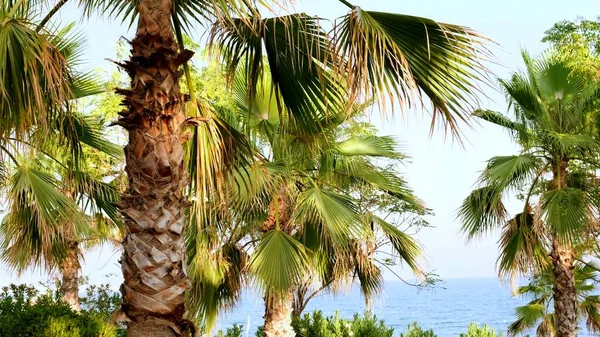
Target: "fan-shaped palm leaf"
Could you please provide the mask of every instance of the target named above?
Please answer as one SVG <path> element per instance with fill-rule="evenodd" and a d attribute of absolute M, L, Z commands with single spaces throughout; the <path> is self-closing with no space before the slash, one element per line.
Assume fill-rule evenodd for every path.
<path fill-rule="evenodd" d="M 405 15 L 367 11 L 353 6 L 351 12 L 339 20 L 334 29 L 334 41 L 338 53 L 344 60 L 343 67 L 353 92 L 366 90 L 371 97 L 385 97 L 396 94 L 404 106 L 414 105 L 425 96 L 432 102 L 435 114 L 447 122 L 453 129 L 456 125 L 456 119 L 466 119 L 464 102 L 474 98 L 477 91 L 474 82 L 478 80 L 484 68 L 479 62 L 480 48 L 486 39 L 465 27 L 438 23 L 429 19 Z"/>

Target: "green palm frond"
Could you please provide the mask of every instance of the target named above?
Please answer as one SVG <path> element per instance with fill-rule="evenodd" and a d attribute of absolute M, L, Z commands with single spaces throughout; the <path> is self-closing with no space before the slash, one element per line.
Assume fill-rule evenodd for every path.
<path fill-rule="evenodd" d="M 576 242 L 580 236 L 578 234 L 588 223 L 591 210 L 587 194 L 578 189 L 567 187 L 568 188 L 556 189 L 543 193 L 541 197 L 542 208 L 545 222 L 557 240 L 565 242 Z"/>
<path fill-rule="evenodd" d="M 550 262 L 548 258 L 548 244 L 543 231 L 543 225 L 536 220 L 534 214 L 524 212 L 516 215 L 513 219 L 509 220 L 503 228 L 498 244 L 500 249 L 500 254 L 497 261 L 498 267 L 498 272 L 500 276 L 508 276 L 512 278 L 520 274 L 525 275 L 532 270 L 538 270 L 549 266 Z"/>
<path fill-rule="evenodd" d="M 476 84 L 484 70 L 479 60 L 483 50 L 484 38 L 467 28 L 459 26 L 439 23 L 429 19 L 399 14 L 366 11 L 354 6 L 350 13 L 337 21 L 334 30 L 334 41 L 338 53 L 344 61 L 345 74 L 353 92 L 366 90 L 371 97 L 382 98 L 396 94 L 403 106 L 411 107 L 426 97 L 432 102 L 434 110 L 434 122 L 437 116 L 444 120 L 452 128 L 456 128 L 456 119 L 467 119 L 465 104 L 470 99 L 476 100 L 475 96 L 478 91 Z"/>
<path fill-rule="evenodd" d="M 257 88 L 260 88 L 261 79 L 268 70 L 271 80 L 269 93 L 276 98 L 281 116 L 285 107 L 292 120 L 308 130 L 313 130 L 323 128 L 314 121 L 323 120 L 329 111 L 337 111 L 341 109 L 346 97 L 340 85 L 325 68 L 331 64 L 330 51 L 330 44 L 316 17 L 311 17 L 304 14 L 296 14 L 286 16 L 262 19 L 256 15 L 247 20 L 237 19 L 218 22 L 211 31 L 211 45 L 221 53 L 228 68 L 228 72 L 232 78 L 240 67 L 247 71 L 247 96 L 251 106 L 257 98 Z M 268 60 L 268 67 L 264 64 Z"/>
<path fill-rule="evenodd" d="M 391 137 L 385 136 L 367 136 L 365 137 L 353 137 L 340 142 L 335 146 L 335 150 L 339 153 L 346 156 L 362 156 L 383 157 L 399 159 L 404 157 L 398 150 L 397 142 Z"/>
<path fill-rule="evenodd" d="M 360 217 L 358 216 L 357 207 L 353 199 L 348 196 L 330 191 L 315 186 L 302 192 L 298 198 L 296 208 L 293 217 L 294 221 L 302 223 L 313 223 L 320 224 L 323 230 L 323 235 L 327 236 L 333 242 L 336 247 L 343 249 L 347 246 L 352 238 L 356 238 L 360 236 L 364 229 Z"/>
<path fill-rule="evenodd" d="M 84 146 L 88 146 L 89 148 L 106 154 L 116 159 L 123 158 L 123 148 L 106 139 L 104 127 L 99 121 L 79 113 L 71 112 L 64 116 L 64 118 L 55 122 L 52 126 L 54 133 L 54 138 L 57 139 L 58 144 L 52 144 L 52 146 L 62 146 L 66 145 L 66 149 L 68 149 L 76 165 L 84 154 Z M 41 145 L 44 141 L 49 142 L 47 133 L 39 132 L 34 136 Z M 41 146 L 48 149 L 48 146 Z"/>
<path fill-rule="evenodd" d="M 600 332 L 600 314 L 599 310 L 600 306 L 600 296 L 596 295 L 589 295 L 591 296 L 586 296 L 584 300 L 580 302 L 579 307 L 583 314 L 586 319 L 586 326 L 589 332 L 594 333 Z"/>
<path fill-rule="evenodd" d="M 524 152 L 523 154 L 510 156 L 499 156 L 493 157 L 488 161 L 487 166 L 483 173 L 481 179 L 486 185 L 495 187 L 499 192 L 503 192 L 509 189 L 519 189 L 531 180 L 540 169 L 541 161 L 533 155 Z"/>
<path fill-rule="evenodd" d="M 62 178 L 69 182 L 73 185 L 73 189 L 79 197 L 80 209 L 89 214 L 95 214 L 99 213 L 109 218 L 115 225 L 119 226 L 121 222 L 120 214 L 115 206 L 119 199 L 119 192 L 114 181 L 110 183 L 105 182 L 97 178 L 86 172 L 72 170 Z"/>
<path fill-rule="evenodd" d="M 554 131 L 548 130 L 550 131 L 540 132 L 539 138 L 546 144 L 553 147 L 555 151 L 559 151 L 562 153 L 573 155 L 580 155 L 581 157 L 594 151 L 598 151 L 600 148 L 600 143 L 590 135 L 582 134 L 559 133 Z"/>
<path fill-rule="evenodd" d="M 215 251 L 208 255 L 202 255 L 204 262 L 200 265 L 192 264 L 189 269 L 189 274 L 192 286 L 188 294 L 188 310 L 203 323 L 204 327 L 210 330 L 214 327 L 218 313 L 228 309 L 233 308 L 239 299 L 243 287 L 245 283 L 244 269 L 247 268 L 248 258 L 247 253 L 235 245 L 228 242 Z M 199 261 L 194 255 L 190 255 L 190 260 Z"/>
<path fill-rule="evenodd" d="M 516 310 L 517 320 L 509 325 L 508 330 L 508 336 L 516 336 L 519 334 L 531 329 L 537 325 L 539 321 L 543 319 L 548 315 L 545 304 L 539 299 L 534 299 L 526 305 L 517 307 Z M 546 336 L 551 336 L 549 335 L 543 335 Z"/>
<path fill-rule="evenodd" d="M 464 200 L 459 210 L 458 216 L 461 220 L 461 231 L 466 235 L 468 239 L 472 239 L 477 236 L 486 234 L 500 225 L 507 219 L 507 212 L 502 201 L 502 196 L 497 187 L 492 185 L 479 188 L 471 192 L 469 196 Z"/>
<path fill-rule="evenodd" d="M 52 42 L 53 32 L 36 32 L 25 12 L 18 9 L 22 2 L 8 2 L 4 1 L 0 10 L 0 138 L 5 138 L 11 135 L 21 140 L 33 126 L 45 126 L 56 117 L 56 107 L 60 107 L 66 100 L 72 97 L 70 84 L 71 72 L 66 63 L 66 59 Z"/>
<path fill-rule="evenodd" d="M 246 137 L 217 114 L 207 102 L 200 100 L 196 102 L 190 102 L 189 113 L 196 117 L 191 117 L 189 124 L 195 126 L 191 141 L 186 143 L 187 149 L 186 157 L 188 171 L 191 178 L 189 193 L 194 193 L 199 200 L 205 200 L 226 201 L 228 192 L 226 183 L 231 175 L 250 166 L 255 159 L 255 152 L 250 145 Z M 198 203 L 194 208 L 196 212 L 202 213 L 207 210 L 204 203 Z M 248 175 L 240 174 L 236 183 L 251 184 L 251 181 L 240 180 Z"/>
<path fill-rule="evenodd" d="M 400 230 L 395 226 L 376 216 L 372 216 L 373 220 L 389 240 L 393 248 L 392 252 L 400 257 L 402 262 L 407 264 L 412 269 L 414 273 L 419 274 L 422 272 L 420 260 L 422 258 L 423 252 L 422 248 L 414 238 Z"/>
<path fill-rule="evenodd" d="M 252 255 L 249 267 L 250 272 L 256 277 L 261 287 L 270 292 L 283 292 L 288 291 L 294 286 L 299 284 L 302 280 L 310 271 L 309 251 L 299 242 L 292 237 L 281 230 L 276 229 L 266 233 L 262 238 L 255 251 Z"/>
<path fill-rule="evenodd" d="M 477 109 L 473 114 L 474 116 L 496 125 L 504 128 L 508 130 L 514 139 L 518 140 L 518 143 L 527 148 L 534 140 L 535 135 L 528 129 L 527 125 L 522 123 L 513 121 L 499 112 L 489 110 L 485 110 Z"/>
<path fill-rule="evenodd" d="M 51 271 L 56 266 L 51 263 L 59 259 L 56 255 L 61 253 L 58 246 L 62 241 L 63 233 L 70 231 L 74 236 L 80 235 L 86 227 L 81 227 L 85 220 L 79 211 L 75 202 L 64 195 L 58 188 L 58 181 L 50 174 L 35 168 L 33 164 L 25 161 L 21 165 L 14 168 L 10 175 L 8 183 L 4 190 L 8 206 L 7 213 L 2 222 L 1 233 L 1 245 L 4 251 L 3 260 L 19 272 L 30 266 L 38 267 L 42 264 Z"/>

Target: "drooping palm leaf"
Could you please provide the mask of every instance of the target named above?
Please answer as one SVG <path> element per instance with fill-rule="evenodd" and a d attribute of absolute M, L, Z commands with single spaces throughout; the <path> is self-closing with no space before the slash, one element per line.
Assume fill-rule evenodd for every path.
<path fill-rule="evenodd" d="M 7 199 L 8 211 L 2 222 L 1 237 L 2 235 L 3 259 L 21 273 L 28 266 L 38 266 L 43 265 L 50 270 L 56 265 L 47 262 L 57 260 L 62 252 L 58 249 L 64 233 L 69 230 L 74 236 L 82 232 L 84 220 L 74 201 L 65 196 L 58 188 L 58 182 L 53 176 L 36 168 L 33 164 L 25 161 L 19 166 L 14 168 L 4 191 Z"/>
<path fill-rule="evenodd" d="M 438 115 L 454 130 L 457 119 L 466 119 L 468 100 L 476 100 L 475 95 L 478 90 L 475 83 L 481 76 L 484 67 L 479 63 L 480 48 L 486 40 L 466 27 L 438 23 L 430 19 L 398 14 L 367 11 L 354 6 L 349 14 L 341 18 L 334 28 L 334 40 L 338 53 L 345 62 L 343 66 L 352 92 L 367 91 L 371 97 L 386 98 L 390 95 L 396 95 L 403 106 L 411 107 L 427 98 L 433 103 L 434 121 Z"/>
<path fill-rule="evenodd" d="M 213 28 L 211 35 L 211 44 L 221 52 L 232 77 L 240 66 L 247 70 L 247 94 L 251 106 L 256 99 L 258 85 L 264 75 L 263 70 L 269 71 L 272 87 L 270 93 L 277 100 L 280 112 L 287 111 L 296 123 L 309 130 L 323 127 L 314 122 L 326 117 L 329 111 L 337 111 L 343 106 L 344 96 L 342 88 L 325 67 L 332 63 L 329 54 L 330 44 L 324 32 L 318 23 L 318 19 L 304 14 L 295 14 L 282 17 L 268 18 L 252 17 L 249 22 L 243 19 L 237 19 L 230 21 L 220 21 Z M 268 60 L 268 68 L 264 63 Z"/>
<path fill-rule="evenodd" d="M 8 2 L 4 1 L 0 11 L 0 137 L 5 138 L 12 134 L 17 138 L 22 139 L 33 126 L 44 126 L 55 118 L 56 110 L 72 95 L 70 84 L 71 74 L 64 56 L 52 42 L 52 33 L 46 31 L 38 32 L 31 26 L 27 11 L 19 10 L 19 6 L 24 6 L 22 2 Z"/>
<path fill-rule="evenodd" d="M 423 252 L 422 248 L 415 239 L 395 226 L 376 216 L 371 217 L 384 234 L 389 240 L 393 248 L 392 252 L 401 258 L 401 263 L 405 263 L 417 274 L 421 274 L 422 270 L 420 260 L 422 257 Z"/>
<path fill-rule="evenodd" d="M 463 202 L 459 210 L 459 215 L 462 224 L 461 228 L 462 232 L 466 234 L 469 240 L 479 235 L 485 234 L 492 230 L 504 222 L 507 216 L 507 212 L 502 201 L 502 195 L 495 186 L 484 186 L 473 191 Z"/>

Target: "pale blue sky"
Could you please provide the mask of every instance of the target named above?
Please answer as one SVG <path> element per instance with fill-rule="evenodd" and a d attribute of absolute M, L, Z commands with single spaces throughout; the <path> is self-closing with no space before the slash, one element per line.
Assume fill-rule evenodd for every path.
<path fill-rule="evenodd" d="M 445 137 L 442 131 L 429 138 L 429 115 L 420 111 L 408 111 L 382 123 L 378 112 L 374 110 L 372 120 L 380 129 L 381 134 L 397 136 L 412 159 L 405 169 L 408 183 L 436 214 L 428 219 L 436 228 L 420 232 L 418 237 L 425 246 L 430 269 L 434 269 L 442 278 L 473 277 L 490 277 L 495 275 L 496 247 L 497 233 L 488 238 L 468 244 L 458 234 L 458 224 L 455 218 L 456 210 L 475 182 L 485 160 L 495 155 L 513 154 L 516 149 L 506 134 L 488 124 L 474 125 L 473 129 L 463 128 L 468 143 L 463 148 Z M 355 4 L 369 10 L 393 12 L 428 17 L 438 21 L 468 26 L 494 40 L 498 45 L 491 48 L 501 65 L 489 65 L 490 69 L 499 77 L 505 77 L 513 71 L 521 67 L 520 48 L 524 47 L 534 54 L 542 52 L 547 46 L 541 43 L 544 31 L 560 20 L 583 16 L 590 19 L 600 15 L 600 3 L 596 0 L 508 0 L 500 1 L 478 0 L 421 0 L 417 1 L 381 0 L 353 0 Z M 89 43 L 87 58 L 90 69 L 100 67 L 110 70 L 115 68 L 104 58 L 115 58 L 114 45 L 120 36 L 131 38 L 133 34 L 119 23 L 94 18 L 82 24 Z M 120 254 L 109 247 L 87 254 L 83 274 L 90 277 L 93 282 L 109 282 L 116 287 L 121 283 L 120 268 L 117 261 Z M 303 11 L 329 19 L 333 19 L 346 13 L 348 8 L 334 0 L 296 1 L 296 11 Z M 502 93 L 487 87 L 484 92 L 490 99 L 482 98 L 481 107 L 502 111 L 507 111 Z M 0 285 L 15 282 L 34 283 L 48 278 L 38 271 L 20 276 L 12 275 L 0 278 Z M 75 8 L 68 8 L 60 14 L 63 21 L 79 21 L 81 16 Z M 519 203 L 511 202 L 512 211 L 517 211 Z M 203 31 L 199 31 L 194 37 L 198 41 Z M 114 274 L 108 278 L 104 278 L 108 274 Z"/>

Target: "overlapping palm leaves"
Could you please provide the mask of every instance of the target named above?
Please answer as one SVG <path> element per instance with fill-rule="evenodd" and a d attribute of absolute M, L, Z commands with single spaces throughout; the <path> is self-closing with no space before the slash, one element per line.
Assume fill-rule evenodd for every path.
<path fill-rule="evenodd" d="M 555 330 L 554 315 L 551 308 L 551 303 L 553 295 L 553 278 L 551 270 L 547 268 L 541 271 L 533 277 L 527 285 L 519 287 L 516 295 L 532 298 L 527 304 L 516 308 L 517 320 L 509 325 L 508 331 L 509 336 L 515 336 L 535 329 L 537 336 L 555 336 Z M 597 269 L 592 265 L 584 263 L 577 263 L 575 267 L 575 282 L 577 290 L 577 299 L 580 319 L 585 320 L 587 329 L 592 334 L 600 332 L 600 297 L 596 294 L 598 281 Z"/>
<path fill-rule="evenodd" d="M 58 136 L 47 137 L 44 145 L 36 148 L 28 147 L 21 150 L 22 155 L 13 154 L 17 162 L 6 164 L 7 178 L 4 184 L 0 185 L 3 196 L 6 200 L 6 212 L 0 228 L 4 262 L 19 272 L 29 267 L 44 267 L 49 271 L 55 270 L 64 255 L 68 241 L 81 242 L 87 245 L 117 237 L 119 233 L 119 219 L 115 208 L 112 204 L 118 200 L 118 187 L 114 181 L 108 182 L 103 181 L 113 175 L 112 169 L 119 158 L 100 153 L 104 148 L 116 152 L 115 146 L 103 139 L 98 148 L 85 147 L 87 160 L 78 167 L 73 166 L 69 151 L 56 145 L 60 140 Z M 104 168 L 95 167 L 91 157 L 101 158 Z M 99 134 L 98 125 L 88 121 L 87 126 Z"/>
<path fill-rule="evenodd" d="M 33 1 L 4 1 L 0 10 L 0 37 L 3 49 L 0 64 L 1 81 L 0 88 L 0 193 L 5 211 L 0 228 L 3 261 L 20 273 L 28 267 L 44 267 L 49 271 L 55 270 L 67 256 L 72 242 L 86 241 L 85 246 L 114 235 L 118 230 L 115 225 L 118 221 L 116 211 L 112 204 L 118 196 L 115 184 L 105 182 L 104 177 L 113 175 L 112 169 L 122 150 L 106 140 L 100 123 L 77 113 L 77 100 L 101 91 L 92 74 L 79 71 L 83 51 L 83 36 L 74 29 L 74 24 L 61 27 L 52 25 L 49 21 L 54 11 L 41 18 L 41 3 Z M 82 257 L 77 251 L 76 258 Z"/>
<path fill-rule="evenodd" d="M 590 115 L 597 113 L 590 104 L 600 96 L 598 83 L 586 82 L 565 62 L 548 54 L 534 60 L 524 52 L 523 56 L 527 72 L 514 74 L 511 79 L 500 81 L 514 114 L 514 120 L 493 111 L 476 111 L 476 116 L 507 129 L 513 138 L 523 149 L 518 155 L 493 157 L 489 161 L 479 180 L 479 186 L 464 201 L 459 211 L 463 231 L 469 239 L 482 235 L 496 229 L 502 229 L 498 262 L 498 275 L 514 277 L 546 270 L 552 263 L 556 265 L 558 248 L 571 255 L 573 245 L 579 244 L 593 220 L 593 209 L 597 203 L 596 195 L 592 191 L 592 171 L 584 169 L 591 163 L 597 161 L 600 147 L 588 122 Z M 511 194 L 522 194 L 524 202 L 523 211 L 511 218 L 502 201 Z"/>
<path fill-rule="evenodd" d="M 296 119 L 307 127 L 315 127 L 313 120 L 343 106 L 345 97 L 339 89 L 344 87 L 352 99 L 367 96 L 379 98 L 383 108 L 388 98 L 397 98 L 403 108 L 431 102 L 434 114 L 455 130 L 457 119 L 466 119 L 465 113 L 477 100 L 477 82 L 485 77 L 486 70 L 480 60 L 489 56 L 485 46 L 487 39 L 468 28 L 456 25 L 439 23 L 430 19 L 398 14 L 368 11 L 345 1 L 340 1 L 351 9 L 349 13 L 334 21 L 331 32 L 325 31 L 319 18 L 303 14 L 291 14 L 265 18 L 255 6 L 261 6 L 267 14 L 285 9 L 286 1 L 260 1 L 251 5 L 248 1 L 187 0 L 172 2 L 174 31 L 189 30 L 196 23 L 211 27 L 210 41 L 227 63 L 231 76 L 241 67 L 247 69 L 248 88 L 256 88 L 264 69 L 268 69 L 273 91 L 282 111 L 296 115 Z M 97 12 L 132 23 L 137 15 L 137 1 L 124 2 L 111 0 L 85 0 L 80 2 L 87 13 Z M 251 89 L 247 94 L 253 102 L 256 92 Z"/>
<path fill-rule="evenodd" d="M 571 70 L 567 65 L 548 56 L 543 59 L 534 61 L 525 53 L 524 58 L 528 67 L 527 73 L 514 74 L 511 80 L 501 82 L 515 115 L 515 120 L 511 120 L 501 114 L 490 111 L 477 111 L 474 115 L 487 121 L 506 128 L 524 149 L 519 155 L 495 157 L 490 159 L 480 179 L 480 187 L 472 192 L 460 208 L 460 214 L 463 224 L 462 229 L 469 239 L 500 227 L 512 224 L 517 228 L 525 227 L 530 231 L 536 230 L 535 216 L 553 237 L 566 241 L 575 241 L 578 230 L 586 226 L 593 197 L 577 186 L 570 186 L 560 189 L 547 189 L 548 177 L 557 160 L 566 159 L 585 163 L 597 157 L 600 145 L 585 129 L 587 115 L 594 112 L 587 109 L 589 103 L 599 95 L 596 83 L 585 84 L 577 81 L 576 73 L 571 76 Z M 503 203 L 503 198 L 509 193 L 523 193 L 525 201 L 524 211 L 511 219 Z M 515 241 L 514 249 L 503 253 L 506 263 L 501 264 L 500 273 L 517 268 L 518 247 L 526 248 Z M 536 197 L 540 196 L 541 210 L 533 216 L 532 207 Z M 544 242 L 540 234 L 531 233 L 540 243 Z M 536 254 L 526 254 L 532 257 Z"/>
<path fill-rule="evenodd" d="M 415 271 L 419 270 L 420 247 L 412 238 L 362 207 L 356 199 L 363 187 L 423 207 L 395 172 L 381 169 L 373 163 L 373 158 L 394 160 L 402 157 L 393 138 L 370 135 L 344 136 L 345 126 L 363 112 L 355 103 L 321 120 L 322 130 L 304 129 L 302 123 L 297 123 L 293 114 L 280 115 L 276 99 L 270 93 L 268 82 L 256 89 L 256 95 L 262 99 L 250 103 L 247 97 L 247 72 L 240 71 L 235 79 L 234 96 L 240 110 L 223 112 L 238 114 L 238 118 L 221 117 L 226 120 L 238 120 L 237 129 L 246 132 L 259 159 L 231 174 L 225 189 L 229 189 L 227 213 L 217 212 L 212 226 L 192 222 L 188 238 L 189 274 L 193 285 L 189 297 L 196 317 L 210 324 L 219 308 L 235 303 L 244 279 L 250 276 L 268 295 L 288 294 L 294 289 L 310 281 L 310 285 L 340 282 L 354 276 L 358 278 L 366 294 L 370 297 L 381 288 L 382 277 L 373 255 L 375 234 L 371 225 L 391 241 L 395 252 Z M 216 289 L 224 296 L 220 299 L 207 293 Z M 265 75 L 261 81 L 269 81 Z"/>

